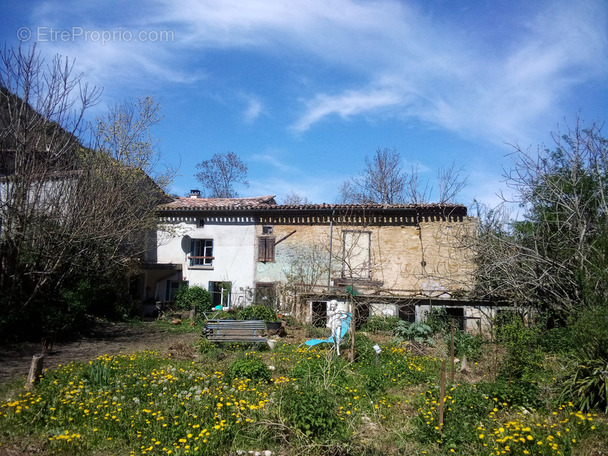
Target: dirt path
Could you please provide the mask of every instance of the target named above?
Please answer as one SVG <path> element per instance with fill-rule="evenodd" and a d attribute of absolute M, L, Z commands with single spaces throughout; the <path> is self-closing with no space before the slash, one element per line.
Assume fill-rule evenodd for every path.
<path fill-rule="evenodd" d="M 144 322 L 140 324 L 110 323 L 104 323 L 97 326 L 91 336 L 70 343 L 56 343 L 44 359 L 44 368 L 54 368 L 75 361 L 81 362 L 90 360 L 104 354 L 130 353 L 145 350 L 155 350 L 164 355 L 171 346 L 181 342 L 189 344 L 200 337 L 199 332 L 185 333 L 170 332 L 158 327 L 154 322 Z M 41 344 L 25 343 L 8 347 L 0 347 L 0 384 L 17 379 L 22 377 L 25 381 L 33 355 L 41 352 Z"/>

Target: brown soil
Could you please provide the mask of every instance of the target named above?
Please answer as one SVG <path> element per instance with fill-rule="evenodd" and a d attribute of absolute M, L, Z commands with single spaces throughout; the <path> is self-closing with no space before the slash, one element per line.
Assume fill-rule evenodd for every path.
<path fill-rule="evenodd" d="M 81 362 L 91 360 L 103 354 L 131 353 L 144 350 L 155 350 L 162 354 L 172 352 L 171 347 L 177 347 L 190 344 L 200 337 L 200 332 L 177 333 L 158 326 L 155 322 L 144 322 L 140 324 L 112 323 L 98 323 L 91 335 L 72 342 L 56 343 L 46 353 L 44 359 L 44 369 L 51 369 L 73 362 Z M 34 354 L 41 353 L 43 348 L 41 344 L 26 343 L 16 345 L 0 347 L 0 385 L 21 378 L 25 381 Z"/>

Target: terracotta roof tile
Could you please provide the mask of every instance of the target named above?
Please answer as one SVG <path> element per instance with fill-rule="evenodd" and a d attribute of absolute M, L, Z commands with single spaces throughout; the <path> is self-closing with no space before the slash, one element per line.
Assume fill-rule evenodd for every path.
<path fill-rule="evenodd" d="M 277 206 L 274 196 L 263 196 L 261 197 L 239 198 L 211 198 L 189 197 L 180 197 L 169 203 L 161 205 L 159 209 L 162 211 L 171 210 L 229 210 L 252 209 L 257 209 L 268 206 Z"/>
<path fill-rule="evenodd" d="M 169 203 L 159 206 L 159 211 L 186 211 L 190 210 L 201 211 L 239 211 L 244 210 L 267 211 L 296 211 L 335 210 L 339 211 L 358 210 L 411 210 L 432 212 L 450 210 L 457 210 L 466 214 L 466 206 L 454 204 L 422 204 L 418 205 L 412 204 L 330 204 L 326 203 L 318 204 L 290 205 L 278 205 L 273 196 L 263 196 L 261 197 L 237 198 L 211 198 L 189 197 L 180 197 Z"/>

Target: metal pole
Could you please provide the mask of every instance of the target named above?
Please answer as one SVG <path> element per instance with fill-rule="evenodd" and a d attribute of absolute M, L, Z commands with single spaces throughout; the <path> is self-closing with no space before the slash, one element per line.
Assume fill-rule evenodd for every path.
<path fill-rule="evenodd" d="M 452 384 L 454 381 L 454 361 L 455 355 L 454 338 L 454 334 L 455 330 L 454 326 L 454 318 L 452 318 L 451 321 L 451 371 L 450 376 Z"/>
<path fill-rule="evenodd" d="M 327 282 L 327 287 L 328 291 L 329 291 L 331 284 L 331 269 L 332 255 L 333 233 L 333 219 L 335 211 L 336 210 L 332 210 L 332 212 L 330 220 L 330 231 L 329 252 L 328 277 Z"/>

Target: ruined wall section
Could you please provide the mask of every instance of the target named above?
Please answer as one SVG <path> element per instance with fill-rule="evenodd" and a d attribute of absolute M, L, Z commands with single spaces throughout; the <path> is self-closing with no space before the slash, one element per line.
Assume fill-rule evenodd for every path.
<path fill-rule="evenodd" d="M 368 286 L 376 291 L 393 290 L 405 295 L 426 294 L 437 296 L 447 292 L 453 294 L 468 290 L 472 286 L 473 258 L 471 249 L 467 247 L 467 240 L 475 233 L 477 225 L 475 218 L 467 217 L 457 221 L 431 221 L 398 225 L 362 224 L 352 220 L 347 223 L 334 223 L 332 228 L 329 223 L 295 223 L 291 220 L 266 220 L 256 226 L 256 236 L 263 236 L 263 226 L 272 226 L 272 234 L 277 241 L 274 261 L 260 262 L 256 253 L 256 282 L 281 283 L 327 286 L 330 263 L 330 232 L 332 232 L 331 280 L 345 276 L 342 259 L 345 253 L 343 230 L 370 233 L 370 274 Z M 365 289 L 366 285 L 360 281 L 360 288 Z"/>

